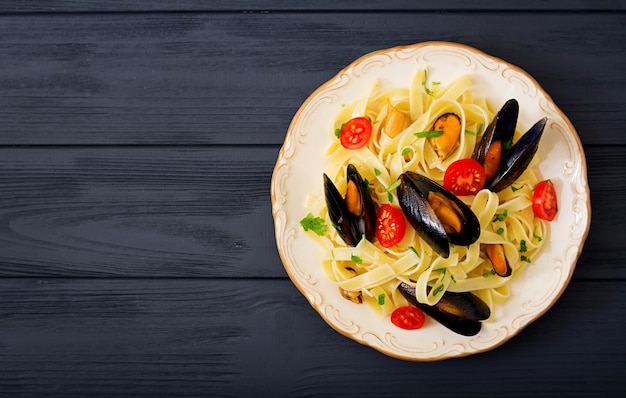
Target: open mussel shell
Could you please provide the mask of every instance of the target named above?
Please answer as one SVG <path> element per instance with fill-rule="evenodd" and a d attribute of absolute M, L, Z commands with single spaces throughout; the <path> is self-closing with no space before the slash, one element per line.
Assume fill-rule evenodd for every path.
<path fill-rule="evenodd" d="M 537 152 L 540 140 L 548 119 L 544 117 L 537 122 L 513 145 L 504 158 L 499 171 L 489 184 L 488 188 L 495 193 L 501 191 L 515 182 L 526 169 Z"/>
<path fill-rule="evenodd" d="M 399 290 L 409 303 L 420 309 L 441 324 L 456 333 L 466 336 L 473 336 L 479 333 L 482 325 L 481 321 L 488 319 L 491 313 L 489 307 L 479 298 L 473 294 L 468 292 L 461 293 L 445 292 L 440 300 L 434 307 L 417 301 L 415 288 L 404 282 L 397 286 Z"/>
<path fill-rule="evenodd" d="M 355 190 L 350 194 L 346 193 L 346 196 L 353 195 L 350 199 L 351 205 L 345 199 L 338 190 L 330 178 L 325 174 L 323 174 L 325 199 L 330 219 L 338 233 L 345 243 L 351 246 L 356 246 L 363 236 L 370 241 L 374 238 L 375 234 L 376 211 L 374 203 L 364 181 L 354 165 L 350 164 L 347 166 L 346 175 L 349 185 L 353 186 L 347 190 Z M 349 209 L 353 206 L 353 212 Z"/>
<path fill-rule="evenodd" d="M 375 235 L 376 229 L 376 207 L 374 203 L 370 192 L 367 185 L 355 166 L 352 163 L 347 166 L 346 174 L 348 183 L 352 182 L 356 187 L 361 209 L 360 214 L 356 214 L 359 225 L 359 229 L 361 235 L 365 235 L 366 239 L 371 241 Z"/>
<path fill-rule="evenodd" d="M 449 256 L 450 244 L 465 246 L 472 244 L 479 238 L 481 230 L 479 222 L 472 210 L 455 195 L 431 179 L 413 172 L 408 171 L 399 176 L 401 183 L 397 189 L 400 206 L 407 219 L 422 239 L 441 256 L 445 258 Z M 458 219 L 461 231 L 455 232 L 446 231 L 443 221 L 438 217 L 429 200 L 429 196 L 432 192 L 443 197 L 449 205 L 449 209 Z"/>
<path fill-rule="evenodd" d="M 477 161 L 484 166 L 487 177 L 485 188 L 495 192 L 501 191 L 515 182 L 528 166 L 536 152 L 547 120 L 545 117 L 541 119 L 532 127 L 513 145 L 512 143 L 517 123 L 519 111 L 519 103 L 514 99 L 509 99 L 496 114 L 484 133 L 472 156 Z M 497 147 L 502 148 L 495 151 L 489 151 Z"/>
<path fill-rule="evenodd" d="M 519 102 L 515 99 L 509 99 L 502 107 L 494 117 L 486 129 L 479 143 L 474 152 L 472 157 L 482 164 L 484 164 L 490 147 L 496 140 L 504 143 L 513 141 L 519 110 Z"/>

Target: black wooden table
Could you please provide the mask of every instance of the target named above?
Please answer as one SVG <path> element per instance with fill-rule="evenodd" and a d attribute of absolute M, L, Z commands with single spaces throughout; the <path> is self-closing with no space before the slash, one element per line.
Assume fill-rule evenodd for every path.
<path fill-rule="evenodd" d="M 626 391 L 626 253 L 624 241 L 626 234 L 626 1 L 565 2 L 517 1 L 470 3 L 448 0 L 418 4 L 412 1 L 228 2 L 197 2 L 189 0 L 114 3 L 90 1 L 0 2 L 0 396 L 256 396 L 279 397 L 330 396 L 623 396 Z M 506 344 L 486 353 L 437 362 L 410 362 L 391 358 L 338 334 L 321 319 L 287 277 L 276 248 L 270 198 L 270 178 L 291 118 L 309 94 L 358 57 L 375 50 L 433 40 L 461 42 L 516 65 L 532 74 L 571 120 L 585 148 L 593 213 L 590 232 L 570 285 L 553 308 Z"/>

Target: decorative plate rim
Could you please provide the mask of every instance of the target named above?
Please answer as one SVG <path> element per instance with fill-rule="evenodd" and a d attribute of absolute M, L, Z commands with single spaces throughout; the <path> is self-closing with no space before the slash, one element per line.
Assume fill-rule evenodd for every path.
<path fill-rule="evenodd" d="M 546 313 L 560 297 L 569 284 L 589 231 L 591 215 L 586 159 L 580 138 L 570 121 L 533 77 L 519 67 L 464 44 L 439 41 L 431 41 L 378 50 L 367 54 L 357 59 L 315 90 L 302 104 L 292 119 L 276 162 L 271 181 L 271 198 L 277 248 L 284 267 L 289 277 L 299 291 L 308 299 L 310 304 L 331 327 L 346 337 L 377 350 L 386 355 L 400 359 L 414 361 L 434 361 L 480 353 L 499 347 Z M 553 287 L 537 305 L 536 310 L 524 313 L 509 324 L 490 330 L 488 338 L 483 336 L 483 331 L 473 338 L 442 338 L 433 342 L 434 348 L 429 352 L 400 344 L 405 338 L 399 337 L 403 332 L 398 329 L 379 331 L 359 325 L 352 317 L 342 318 L 340 308 L 334 308 L 334 297 L 327 303 L 317 279 L 311 274 L 306 275 L 302 273 L 292 252 L 285 247 L 298 243 L 298 227 L 287 228 L 288 223 L 294 224 L 294 220 L 289 220 L 286 211 L 287 197 L 286 188 L 289 179 L 290 159 L 295 156 L 298 146 L 306 145 L 308 132 L 298 132 L 299 121 L 314 112 L 320 101 L 329 102 L 338 98 L 327 99 L 321 95 L 340 90 L 348 84 L 351 77 L 357 79 L 393 63 L 409 62 L 427 51 L 442 52 L 461 57 L 468 57 L 466 67 L 483 68 L 489 71 L 502 70 L 502 76 L 507 76 L 524 87 L 525 93 L 535 99 L 556 118 L 552 126 L 569 144 L 570 153 L 574 153 L 579 157 L 571 162 L 564 162 L 562 174 L 571 178 L 571 183 L 565 187 L 572 188 L 573 201 L 565 206 L 561 204 L 560 215 L 566 209 L 572 208 L 575 224 L 564 225 L 570 236 L 569 246 L 565 247 L 564 258 L 555 258 L 552 270 L 559 273 Z"/>

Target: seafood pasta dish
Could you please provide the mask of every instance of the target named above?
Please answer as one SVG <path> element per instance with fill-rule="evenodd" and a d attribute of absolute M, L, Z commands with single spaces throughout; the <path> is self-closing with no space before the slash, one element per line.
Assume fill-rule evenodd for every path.
<path fill-rule="evenodd" d="M 328 116 L 334 119 L 328 133 L 332 138 L 324 171 L 320 177 L 325 195 L 307 197 L 301 224 L 303 229 L 324 248 L 323 270 L 327 278 L 337 285 L 337 293 L 357 305 L 371 306 L 373 316 L 388 317 L 393 324 L 404 329 L 419 329 L 427 322 L 438 322 L 457 333 L 475 336 L 480 330 L 482 322 L 489 322 L 498 316 L 494 306 L 510 297 L 510 282 L 533 262 L 533 258 L 549 237 L 549 224 L 557 213 L 557 198 L 552 182 L 537 175 L 535 155 L 548 118 L 542 118 L 531 126 L 520 126 L 518 122 L 519 104 L 514 97 L 502 104 L 492 104 L 471 89 L 472 81 L 467 75 L 448 82 L 429 81 L 427 70 L 418 70 L 407 86 L 383 92 L 375 82 L 367 96 L 351 104 L 343 104 L 340 114 Z"/>

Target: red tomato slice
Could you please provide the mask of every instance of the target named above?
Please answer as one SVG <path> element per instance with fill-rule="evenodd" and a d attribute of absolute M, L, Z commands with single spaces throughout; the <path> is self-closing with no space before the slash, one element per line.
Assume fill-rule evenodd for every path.
<path fill-rule="evenodd" d="M 343 146 L 348 149 L 357 149 L 362 147 L 366 144 L 370 137 L 372 132 L 372 124 L 366 117 L 358 117 L 350 120 L 343 125 L 340 134 L 340 141 Z"/>
<path fill-rule="evenodd" d="M 383 247 L 387 248 L 396 245 L 403 240 L 406 230 L 406 221 L 401 210 L 388 204 L 384 204 L 379 209 L 377 213 L 376 228 L 376 235 L 379 242 Z"/>
<path fill-rule="evenodd" d="M 474 159 L 469 158 L 458 160 L 449 165 L 444 176 L 444 187 L 448 190 L 459 196 L 474 195 L 484 187 L 486 181 L 486 177 L 484 169 L 480 163 Z"/>
<path fill-rule="evenodd" d="M 403 329 L 412 330 L 419 329 L 424 325 L 425 321 L 425 316 L 423 312 L 417 308 L 412 306 L 404 306 L 396 309 L 392 312 L 391 317 L 391 322 L 396 326 Z"/>
<path fill-rule="evenodd" d="M 534 214 L 538 217 L 551 222 L 555 217 L 558 210 L 557 196 L 553 183 L 549 180 L 545 180 L 538 183 L 535 188 L 533 194 L 533 204 L 532 206 Z"/>

